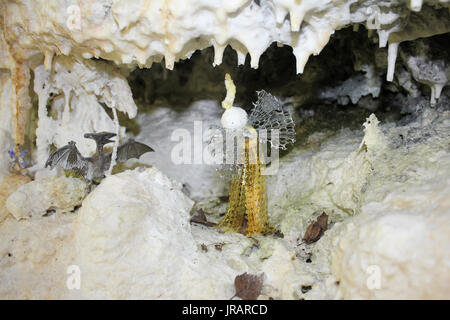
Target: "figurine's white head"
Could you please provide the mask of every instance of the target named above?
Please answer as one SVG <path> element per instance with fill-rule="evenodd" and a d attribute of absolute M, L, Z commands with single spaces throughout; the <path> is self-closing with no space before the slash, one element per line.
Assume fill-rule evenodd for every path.
<path fill-rule="evenodd" d="M 247 124 L 248 116 L 245 110 L 239 107 L 233 107 L 226 109 L 221 118 L 221 123 L 223 128 L 236 130 L 237 129 L 243 129 Z"/>

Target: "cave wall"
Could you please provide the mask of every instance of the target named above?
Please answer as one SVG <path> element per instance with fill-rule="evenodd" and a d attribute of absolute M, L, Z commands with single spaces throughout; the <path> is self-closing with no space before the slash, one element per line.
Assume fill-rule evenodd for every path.
<path fill-rule="evenodd" d="M 0 297 L 8 298 L 173 298 L 228 299 L 233 293 L 233 277 L 244 272 L 265 273 L 265 284 L 260 299 L 347 298 L 449 298 L 448 245 L 449 187 L 449 74 L 448 55 L 450 22 L 448 1 L 356 1 L 237 0 L 233 1 L 61 1 L 1 1 L 0 59 L 0 181 L 6 181 L 0 194 L 0 269 Z M 235 104 L 250 111 L 256 90 L 265 89 L 279 97 L 296 119 L 297 143 L 282 154 L 279 174 L 268 178 L 270 219 L 283 236 L 247 238 L 240 234 L 221 233 L 189 223 L 190 213 L 203 209 L 211 221 L 217 221 L 225 209 L 221 197 L 227 193 L 228 181 L 214 166 L 176 166 L 168 160 L 173 144 L 169 137 L 173 130 L 184 126 L 194 135 L 192 121 L 201 120 L 209 126 L 218 126 L 222 110 L 219 104 L 226 92 L 223 83 L 224 73 L 229 73 L 237 85 Z M 79 179 L 57 177 L 60 173 L 43 168 L 49 152 L 73 139 L 83 154 L 91 154 L 95 145 L 82 137 L 85 131 L 117 131 L 121 140 L 133 135 L 157 151 L 106 179 L 87 196 Z M 310 223 L 322 212 L 329 214 L 330 229 L 317 243 L 307 247 L 299 241 Z M 66 288 L 67 266 L 75 264 L 84 270 L 82 291 L 71 291 Z M 367 267 L 378 265 L 383 272 L 383 287 L 373 291 L 367 285 Z M 26 149 L 30 168 L 12 162 L 10 152 L 17 156 Z M 12 173 L 31 176 L 35 181 L 16 181 Z M 66 192 L 56 192 L 47 185 L 60 185 Z M 8 213 L 7 206 L 19 210 L 13 217 Z"/>

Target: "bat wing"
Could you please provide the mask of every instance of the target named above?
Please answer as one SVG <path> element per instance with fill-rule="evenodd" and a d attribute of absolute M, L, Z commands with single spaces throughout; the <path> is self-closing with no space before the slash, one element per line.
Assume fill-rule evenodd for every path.
<path fill-rule="evenodd" d="M 58 149 L 50 155 L 44 167 L 49 167 L 52 169 L 57 166 L 61 167 L 65 170 L 73 170 L 82 174 L 84 174 L 87 170 L 88 165 L 88 161 L 81 155 L 76 146 L 74 141 L 70 141 L 68 145 Z"/>
<path fill-rule="evenodd" d="M 145 144 L 135 141 L 131 138 L 129 141 L 122 145 L 117 149 L 117 161 L 119 162 L 123 162 L 129 159 L 134 158 L 138 158 L 142 155 L 148 152 L 155 152 L 152 148 Z"/>

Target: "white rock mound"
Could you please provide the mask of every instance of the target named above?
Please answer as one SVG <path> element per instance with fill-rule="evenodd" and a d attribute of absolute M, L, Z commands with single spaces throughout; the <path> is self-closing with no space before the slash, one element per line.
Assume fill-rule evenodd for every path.
<path fill-rule="evenodd" d="M 189 220 L 189 214 L 194 202 L 181 192 L 182 184 L 175 183 L 155 168 L 144 169 L 139 168 L 132 171 L 128 171 L 106 178 L 85 200 L 74 225 L 77 257 L 73 263 L 79 265 L 81 272 L 81 295 L 86 298 L 127 299 L 137 298 L 142 299 L 226 299 L 232 296 L 232 287 L 235 274 L 226 266 L 217 266 L 201 254 L 192 235 Z M 228 290 L 224 290 L 225 283 L 229 286 Z"/>
<path fill-rule="evenodd" d="M 87 194 L 87 184 L 79 179 L 63 177 L 42 178 L 23 185 L 8 197 L 6 204 L 7 210 L 17 219 L 23 219 L 28 218 L 34 215 L 40 215 L 45 214 L 47 210 L 52 209 L 59 212 L 65 212 L 73 210 L 76 206 L 80 205 L 82 201 Z"/>
<path fill-rule="evenodd" d="M 448 222 L 450 217 L 450 202 L 448 196 L 448 182 L 435 185 L 431 183 L 420 187 L 400 190 L 392 193 L 381 203 L 372 202 L 363 207 L 363 213 L 345 222 L 341 227 L 336 226 L 338 233 L 332 241 L 331 269 L 333 274 L 339 281 L 339 289 L 344 299 L 448 299 L 450 295 L 450 226 Z"/>

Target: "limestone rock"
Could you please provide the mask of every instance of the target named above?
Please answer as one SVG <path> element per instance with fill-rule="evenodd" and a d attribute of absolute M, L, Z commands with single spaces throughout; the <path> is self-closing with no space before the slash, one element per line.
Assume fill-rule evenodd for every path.
<path fill-rule="evenodd" d="M 86 298 L 127 299 L 133 298 L 144 299 L 230 299 L 234 293 L 234 277 L 244 272 L 256 272 L 261 269 L 266 275 L 265 293 L 279 298 L 292 299 L 296 284 L 303 275 L 298 262 L 291 260 L 295 253 L 289 249 L 278 238 L 261 239 L 261 249 L 258 253 L 251 250 L 254 242 L 240 234 L 230 233 L 223 234 L 214 229 L 197 226 L 191 227 L 189 221 L 193 201 L 181 192 L 181 185 L 171 180 L 155 168 L 144 169 L 136 168 L 107 178 L 85 199 L 74 224 L 76 257 L 72 262 L 81 269 L 83 283 L 81 287 L 80 295 Z M 220 251 L 214 247 L 221 243 Z"/>
<path fill-rule="evenodd" d="M 69 276 L 67 272 L 74 254 L 73 245 L 73 231 L 70 226 L 76 215 L 61 215 L 55 214 L 44 219 L 40 217 L 34 217 L 30 219 L 18 221 L 14 219 L 7 219 L 0 223 L 0 285 L 0 299 L 76 299 L 79 290 L 69 290 L 66 284 Z"/>
<path fill-rule="evenodd" d="M 297 72 L 301 73 L 310 55 L 318 55 L 335 31 L 351 23 L 366 23 L 368 29 L 376 29 L 380 38 L 380 46 L 386 46 L 390 33 L 401 31 L 410 19 L 409 8 L 399 1 L 383 3 L 375 1 L 353 1 L 305 0 L 300 2 L 292 0 L 256 1 L 239 0 L 225 3 L 221 1 L 155 1 L 148 5 L 141 1 L 136 2 L 124 0 L 108 3 L 101 1 L 82 1 L 78 4 L 64 3 L 47 6 L 41 1 L 22 0 L 18 2 L 7 1 L 2 7 L 5 12 L 5 39 L 11 43 L 23 39 L 24 45 L 13 49 L 13 55 L 30 56 L 39 50 L 45 57 L 46 68 L 50 69 L 54 54 L 75 55 L 87 59 L 100 57 L 118 63 L 148 67 L 164 58 L 166 67 L 172 69 L 176 61 L 190 57 L 195 50 L 213 46 L 215 51 L 214 65 L 221 64 L 225 46 L 231 45 L 238 55 L 239 65 L 244 63 L 246 55 L 250 54 L 252 67 L 257 68 L 262 54 L 272 42 L 290 45 L 297 60 Z M 447 6 L 447 0 L 425 1 L 429 5 Z M 433 30 L 428 34 L 437 34 L 443 30 Z M 436 24 L 446 22 L 435 17 Z M 428 10 L 436 16 L 434 7 Z"/>
<path fill-rule="evenodd" d="M 76 231 L 76 244 L 79 254 L 76 262 L 83 272 L 83 284 L 82 289 L 87 297 L 95 298 L 147 298 L 156 299 L 193 297 L 195 289 L 186 287 L 188 280 L 196 277 L 195 271 L 198 260 L 198 250 L 190 233 L 189 214 L 193 202 L 181 192 L 181 185 L 173 182 L 159 171 L 153 168 L 143 170 L 139 168 L 132 171 L 128 171 L 106 178 L 85 200 L 77 218 Z"/>
<path fill-rule="evenodd" d="M 21 186 L 31 181 L 31 179 L 27 176 L 19 175 L 15 174 L 9 176 L 5 178 L 0 186 L 0 223 L 9 213 L 6 207 L 6 201 L 10 195 L 14 192 Z"/>
<path fill-rule="evenodd" d="M 25 219 L 38 214 L 45 214 L 47 210 L 54 209 L 55 211 L 62 212 L 73 210 L 75 206 L 80 205 L 82 201 L 87 194 L 87 186 L 85 182 L 79 179 L 63 177 L 53 177 L 33 181 L 22 186 L 9 196 L 6 202 L 7 210 L 17 219 Z"/>
<path fill-rule="evenodd" d="M 362 214 L 347 221 L 340 226 L 336 226 L 341 232 L 332 239 L 332 273 L 339 282 L 339 289 L 344 299 L 448 299 L 450 295 L 450 228 L 450 202 L 448 196 L 449 186 L 448 182 L 438 184 L 430 183 L 417 188 L 410 188 L 393 192 L 381 203 L 370 203 L 365 206 Z"/>

